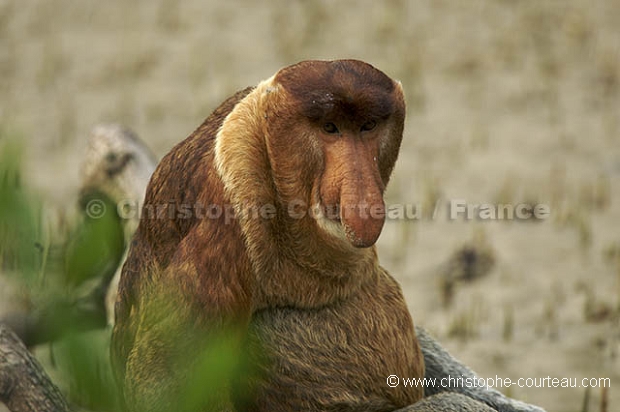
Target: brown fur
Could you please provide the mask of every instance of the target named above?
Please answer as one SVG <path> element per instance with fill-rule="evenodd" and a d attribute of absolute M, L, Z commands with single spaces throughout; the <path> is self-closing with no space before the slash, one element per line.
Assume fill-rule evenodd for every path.
<path fill-rule="evenodd" d="M 358 61 L 312 62 L 287 67 L 253 89 L 245 89 L 223 103 L 190 137 L 176 146 L 160 163 L 147 189 L 145 208 L 165 204 L 174 212 L 193 204 L 193 213 L 143 217 L 136 233 L 119 286 L 112 350 L 115 371 L 130 410 L 179 410 L 178 400 L 192 361 L 180 361 L 179 355 L 199 354 L 204 336 L 229 328 L 239 333 L 239 345 L 262 348 L 260 356 L 250 355 L 259 373 L 253 382 L 254 395 L 243 408 L 259 411 L 298 410 L 392 410 L 410 405 L 423 397 L 423 388 L 388 388 L 385 379 L 390 373 L 413 378 L 424 376 L 424 363 L 399 285 L 379 266 L 374 245 L 384 221 L 383 192 L 395 163 L 402 136 L 405 108 L 401 86 L 367 64 Z M 224 213 L 216 219 L 199 217 L 199 205 L 233 206 L 235 219 Z M 227 410 L 234 408 L 231 393 L 223 393 L 208 409 Z M 313 206 L 325 216 L 292 216 L 291 211 L 298 206 L 305 211 Z M 266 205 L 271 207 L 270 217 L 258 217 L 250 212 Z M 322 129 L 327 122 L 337 126 L 337 133 L 327 133 Z"/>

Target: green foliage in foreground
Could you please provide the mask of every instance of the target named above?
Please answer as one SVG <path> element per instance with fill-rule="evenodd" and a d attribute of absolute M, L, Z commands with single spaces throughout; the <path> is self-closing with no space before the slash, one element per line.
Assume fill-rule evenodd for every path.
<path fill-rule="evenodd" d="M 125 246 L 123 229 L 121 221 L 116 211 L 116 204 L 104 194 L 99 192 L 90 192 L 82 195 L 79 208 L 83 211 L 94 204 L 101 208 L 101 213 L 96 215 L 84 213 L 82 223 L 71 235 L 64 254 L 65 258 L 64 266 L 65 280 L 68 285 L 75 287 L 80 285 L 84 282 L 93 279 L 101 279 L 106 283 L 110 281 L 120 264 Z"/>
<path fill-rule="evenodd" d="M 14 272 L 19 269 L 22 279 L 30 284 L 34 281 L 41 264 L 41 245 L 39 241 L 41 230 L 40 214 L 41 206 L 28 191 L 24 186 L 21 170 L 22 148 L 18 143 L 15 135 L 0 128 L 0 268 L 4 272 Z"/>
<path fill-rule="evenodd" d="M 50 238 L 44 235 L 45 224 L 42 220 L 42 203 L 30 190 L 24 180 L 22 170 L 23 148 L 18 142 L 18 135 L 0 128 L 0 276 L 9 277 L 12 282 L 21 283 L 31 302 L 32 310 L 22 316 L 35 328 L 33 342 L 52 342 L 33 349 L 56 384 L 64 390 L 70 401 L 92 410 L 117 410 L 114 384 L 109 363 L 109 339 L 110 331 L 105 329 L 105 316 L 102 299 L 100 306 L 92 301 L 91 291 L 81 297 L 76 291 L 84 280 L 102 275 L 102 268 L 113 266 L 114 271 L 122 254 L 122 230 L 118 221 L 105 216 L 97 221 L 87 219 L 69 235 L 69 242 L 63 243 L 59 235 L 63 228 L 52 228 Z M 96 326 L 100 331 L 81 333 Z M 116 258 L 111 264 L 103 262 Z"/>
<path fill-rule="evenodd" d="M 32 302 L 32 312 L 27 315 L 36 327 L 34 342 L 46 342 L 33 349 L 51 377 L 75 406 L 94 411 L 119 411 L 118 392 L 112 374 L 109 357 L 110 329 L 106 327 L 105 311 L 103 303 L 107 285 L 119 264 L 125 247 L 122 224 L 116 212 L 116 205 L 103 194 L 96 191 L 82 194 L 79 210 L 86 212 L 91 201 L 99 202 L 105 212 L 94 217 L 84 212 L 79 222 L 69 222 L 70 228 L 48 228 L 49 235 L 44 231 L 52 222 L 43 221 L 42 202 L 29 190 L 22 173 L 22 149 L 14 135 L 0 129 L 0 276 L 10 276 L 22 283 Z M 239 334 L 223 334 L 216 336 L 206 336 L 198 342 L 202 349 L 193 352 L 195 358 L 179 361 L 191 365 L 188 381 L 175 401 L 179 410 L 198 410 L 215 404 L 233 390 L 238 404 L 248 395 L 243 377 L 250 374 L 240 346 Z M 187 336 L 176 336 L 175 339 L 196 338 L 197 331 L 187 330 Z M 231 382 L 243 384 L 231 389 Z"/>

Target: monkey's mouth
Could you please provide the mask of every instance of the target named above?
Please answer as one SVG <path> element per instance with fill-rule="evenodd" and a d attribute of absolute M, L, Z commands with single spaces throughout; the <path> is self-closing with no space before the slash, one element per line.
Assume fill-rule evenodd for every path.
<path fill-rule="evenodd" d="M 337 223 L 341 225 L 341 209 L 340 204 L 326 205 L 321 203 L 321 212 L 324 217 L 329 220 Z"/>
<path fill-rule="evenodd" d="M 316 223 L 323 231 L 331 236 L 338 238 L 344 241 L 348 241 L 346 233 L 346 229 L 343 224 L 340 214 L 340 205 L 334 205 L 326 206 L 320 199 L 314 203 L 313 212 L 311 215 Z"/>
<path fill-rule="evenodd" d="M 339 204 L 326 206 L 326 205 L 319 203 L 319 215 L 315 217 L 319 226 L 329 233 L 349 242 L 354 246 L 360 248 L 370 247 L 375 243 L 381 231 L 384 221 L 384 210 L 383 208 L 377 216 L 373 215 L 371 216 L 366 205 L 352 205 L 348 207 L 343 207 Z"/>

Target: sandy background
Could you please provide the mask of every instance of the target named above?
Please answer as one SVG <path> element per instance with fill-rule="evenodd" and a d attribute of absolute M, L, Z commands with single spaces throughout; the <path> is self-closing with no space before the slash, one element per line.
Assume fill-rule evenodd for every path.
<path fill-rule="evenodd" d="M 620 407 L 620 239 L 620 0 L 515 1 L 497 0 L 462 2 L 434 1 L 274 1 L 265 6 L 251 1 L 188 1 L 0 0 L 0 125 L 20 133 L 26 145 L 26 176 L 52 209 L 65 209 L 76 197 L 79 161 L 90 127 L 99 122 L 121 122 L 133 128 L 160 157 L 195 128 L 227 96 L 274 73 L 278 68 L 304 59 L 352 57 L 368 61 L 403 83 L 408 103 L 408 121 L 402 150 L 388 194 L 389 203 L 418 205 L 424 214 L 441 205 L 436 217 L 388 222 L 379 242 L 381 261 L 401 283 L 416 322 L 427 327 L 456 355 L 484 377 L 521 378 L 610 378 L 609 411 Z M 550 218 L 540 221 L 486 221 L 446 218 L 446 204 L 452 199 L 464 199 L 469 203 L 540 203 L 550 206 Z M 503 392 L 553 411 L 580 411 L 586 389 L 511 388 Z M 452 282 L 449 258 L 466 243 L 495 263 L 478 279 Z M 601 389 L 590 391 L 590 411 L 599 410 Z M 444 304 L 449 280 L 451 304 Z"/>

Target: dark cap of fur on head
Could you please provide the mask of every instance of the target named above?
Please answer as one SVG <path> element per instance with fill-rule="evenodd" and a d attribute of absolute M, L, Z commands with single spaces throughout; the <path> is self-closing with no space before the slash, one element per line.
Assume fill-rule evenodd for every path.
<path fill-rule="evenodd" d="M 275 76 L 275 82 L 283 86 L 300 105 L 300 112 L 312 121 L 339 119 L 355 120 L 387 118 L 393 111 L 393 98 L 394 82 L 389 77 L 379 70 L 364 62 L 356 60 L 346 60 L 326 61 L 313 60 L 301 62 L 283 69 Z"/>

